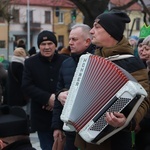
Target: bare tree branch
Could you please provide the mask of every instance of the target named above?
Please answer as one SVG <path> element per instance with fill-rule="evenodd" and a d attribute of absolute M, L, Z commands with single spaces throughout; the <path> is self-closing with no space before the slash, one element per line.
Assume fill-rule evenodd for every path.
<path fill-rule="evenodd" d="M 83 14 L 85 18 L 84 20 L 84 24 L 85 23 L 91 26 L 92 26 L 93 23 L 96 16 L 102 13 L 106 10 L 107 10 L 108 5 L 110 1 L 111 0 L 69 0 L 72 2 L 78 7 Z M 146 24 L 146 19 L 148 14 L 150 17 L 150 11 L 145 5 L 143 1 L 144 0 L 132 0 L 126 4 L 122 6 L 116 6 L 110 9 L 114 9 L 125 10 L 134 4 L 138 2 L 141 2 L 141 6 L 143 6 L 143 9 L 142 14 L 143 12 L 145 17 L 144 21 Z"/>
<path fill-rule="evenodd" d="M 92 27 L 94 20 L 97 16 L 105 11 L 107 7 L 110 0 L 93 0 L 95 1 L 91 0 L 69 0 L 72 1 L 74 3 L 83 14 L 85 18 L 84 19 L 84 23 L 85 23 Z"/>
<path fill-rule="evenodd" d="M 138 2 L 138 0 L 133 0 L 128 3 L 122 6 L 117 7 L 113 7 L 112 9 L 125 10 L 134 4 Z"/>
<path fill-rule="evenodd" d="M 143 6 L 143 12 L 144 16 L 143 20 L 146 25 L 148 25 L 147 20 L 147 13 L 149 16 L 149 21 L 150 19 L 150 9 L 148 9 L 143 1 L 144 0 L 140 0 L 140 1 Z"/>

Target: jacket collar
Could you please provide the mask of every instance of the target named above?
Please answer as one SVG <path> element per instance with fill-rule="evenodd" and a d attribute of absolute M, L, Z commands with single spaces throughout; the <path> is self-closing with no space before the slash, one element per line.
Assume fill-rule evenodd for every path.
<path fill-rule="evenodd" d="M 50 58 L 42 56 L 40 52 L 37 54 L 42 61 L 45 62 L 54 62 L 58 57 L 58 53 L 59 52 L 55 51 L 53 56 L 51 57 L 53 58 Z"/>
<path fill-rule="evenodd" d="M 133 49 L 126 38 L 124 36 L 123 38 L 119 43 L 112 47 L 103 47 L 101 48 L 96 50 L 95 53 L 95 54 L 99 55 L 103 57 L 107 57 L 116 55 L 131 54 L 133 55 Z"/>
<path fill-rule="evenodd" d="M 90 45 L 83 53 L 79 54 L 77 54 L 71 53 L 71 57 L 77 62 L 78 62 L 81 55 L 88 53 L 94 54 L 95 46 L 96 45 L 91 44 Z"/>

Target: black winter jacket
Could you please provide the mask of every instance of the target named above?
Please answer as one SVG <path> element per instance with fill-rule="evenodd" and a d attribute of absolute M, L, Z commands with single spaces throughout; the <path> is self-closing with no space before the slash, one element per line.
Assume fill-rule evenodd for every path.
<path fill-rule="evenodd" d="M 27 102 L 25 98 L 25 94 L 24 96 L 23 92 L 21 88 L 22 80 L 23 69 L 24 67 L 23 61 L 24 63 L 24 58 L 20 58 L 16 56 L 13 56 L 14 59 L 13 60 L 9 65 L 8 70 L 7 87 L 8 85 L 7 90 L 7 104 L 11 106 L 23 106 L 27 104 Z"/>
<path fill-rule="evenodd" d="M 58 79 L 59 70 L 62 63 L 69 56 L 61 55 L 56 52 L 53 57 L 51 61 L 50 61 L 45 57 L 43 57 L 40 52 L 36 55 L 27 59 L 26 58 L 23 75 L 22 87 L 26 95 L 27 94 L 31 99 L 31 126 L 33 130 L 38 131 L 51 131 L 51 127 L 52 111 L 48 111 L 44 109 L 41 107 L 47 105 L 49 99 L 51 95 L 51 94 L 56 92 L 56 87 Z"/>

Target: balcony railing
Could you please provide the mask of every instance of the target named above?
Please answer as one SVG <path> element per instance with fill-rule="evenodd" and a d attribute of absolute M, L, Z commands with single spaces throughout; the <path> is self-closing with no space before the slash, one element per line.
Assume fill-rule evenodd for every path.
<path fill-rule="evenodd" d="M 30 31 L 40 31 L 41 29 L 41 23 L 35 22 L 30 22 Z M 24 27 L 23 27 L 26 32 L 27 30 L 27 21 L 24 25 Z"/>

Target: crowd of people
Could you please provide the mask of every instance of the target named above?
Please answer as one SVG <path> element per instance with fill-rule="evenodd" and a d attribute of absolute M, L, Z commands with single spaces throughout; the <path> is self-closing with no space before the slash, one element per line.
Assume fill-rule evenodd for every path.
<path fill-rule="evenodd" d="M 7 70 L 3 66 L 1 62 L 0 64 L 0 130 L 0 149 L 5 150 L 29 150 L 33 148 L 29 138 L 30 131 L 37 132 L 40 144 L 41 150 L 56 150 L 57 144 L 61 143 L 61 150 L 134 150 L 150 150 L 150 103 L 149 96 L 150 74 L 150 35 L 142 39 L 134 35 L 129 37 L 129 39 L 124 36 L 125 25 L 130 22 L 129 16 L 124 12 L 117 10 L 113 10 L 107 13 L 103 13 L 96 17 L 92 28 L 85 24 L 77 24 L 72 27 L 69 36 L 68 48 L 62 47 L 59 51 L 57 48 L 57 40 L 55 35 L 52 31 L 44 30 L 38 34 L 37 41 L 39 52 L 37 53 L 34 46 L 28 51 L 26 51 L 25 43 L 21 40 L 18 41 Z M 148 95 L 142 102 L 127 126 L 123 129 L 104 141 L 99 145 L 87 142 L 76 131 L 65 131 L 64 128 L 65 124 L 60 118 L 62 111 L 67 99 L 68 94 L 80 57 L 87 53 L 105 58 L 109 58 L 113 63 L 130 73 L 137 82 L 141 84 L 146 91 Z M 115 128 L 120 128 L 126 123 L 127 119 L 123 112 L 106 112 L 105 117 L 105 121 L 111 126 Z M 111 60 L 114 56 L 118 57 L 119 59 Z M 131 56 L 120 58 L 119 57 L 124 55 Z M 135 133 L 135 138 L 132 138 L 131 134 Z M 28 130 L 30 126 L 32 130 Z M 84 105 L 84 100 L 82 104 Z"/>
<path fill-rule="evenodd" d="M 1 105 L 0 108 L 0 149 L 3 150 L 35 150 L 37 149 L 33 148 L 29 137 L 29 128 L 28 124 L 29 124 L 27 115 L 26 113 L 21 107 L 17 106 Z"/>

